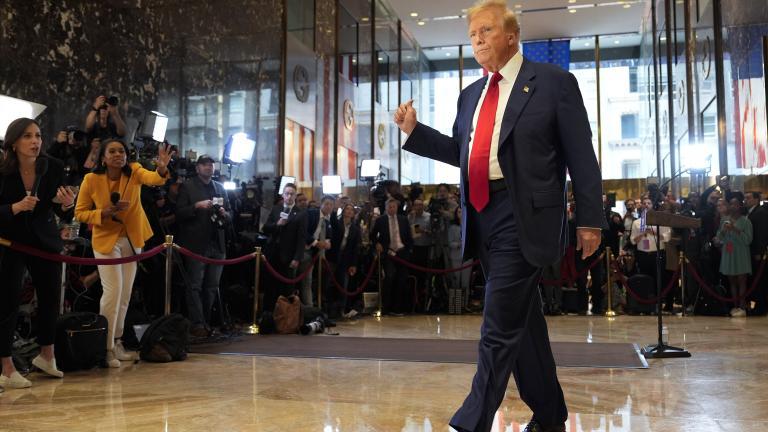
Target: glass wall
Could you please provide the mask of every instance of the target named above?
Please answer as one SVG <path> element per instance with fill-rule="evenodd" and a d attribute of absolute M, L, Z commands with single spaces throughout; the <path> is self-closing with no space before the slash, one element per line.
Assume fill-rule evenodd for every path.
<path fill-rule="evenodd" d="M 594 37 L 589 37 L 585 38 L 578 38 L 572 39 L 570 47 L 571 51 L 569 70 L 577 79 L 587 112 L 592 132 L 592 142 L 595 153 L 600 160 L 598 148 L 597 93 L 597 78 L 595 58 L 595 46 Z"/>
<path fill-rule="evenodd" d="M 601 126 L 601 164 L 603 179 L 641 178 L 645 176 L 655 169 L 655 163 L 651 157 L 648 161 L 643 161 L 643 149 L 641 145 L 640 122 L 646 104 L 638 84 L 638 74 L 640 51 L 640 34 L 627 34 L 626 35 L 604 36 L 599 37 L 600 75 L 600 104 Z M 592 129 L 595 135 L 598 130 Z"/>

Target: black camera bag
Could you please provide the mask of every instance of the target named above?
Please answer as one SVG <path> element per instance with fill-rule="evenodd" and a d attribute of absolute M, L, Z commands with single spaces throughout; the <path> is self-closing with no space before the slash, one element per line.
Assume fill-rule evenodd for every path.
<path fill-rule="evenodd" d="M 104 361 L 106 352 L 108 322 L 104 316 L 91 312 L 70 312 L 59 317 L 56 324 L 55 349 L 55 355 L 58 368 L 63 371 L 69 371 L 89 369 L 98 365 Z"/>
<path fill-rule="evenodd" d="M 189 348 L 190 342 L 189 330 L 191 325 L 190 321 L 180 314 L 175 313 L 161 317 L 152 322 L 143 335 L 141 339 L 141 345 L 140 356 L 142 360 L 153 362 L 158 362 L 181 361 L 186 359 Z"/>

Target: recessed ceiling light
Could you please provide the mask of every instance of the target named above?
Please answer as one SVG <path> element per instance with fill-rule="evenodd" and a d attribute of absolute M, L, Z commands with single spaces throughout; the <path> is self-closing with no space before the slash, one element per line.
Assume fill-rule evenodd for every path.
<path fill-rule="evenodd" d="M 568 2 L 572 4 L 575 3 L 576 3 L 577 0 L 568 0 Z"/>
<path fill-rule="evenodd" d="M 418 24 L 420 26 L 421 26 L 425 25 L 425 22 L 423 21 L 418 21 L 417 25 Z"/>
<path fill-rule="evenodd" d="M 416 12 L 411 12 L 410 15 L 412 17 L 418 17 L 418 13 Z"/>
<path fill-rule="evenodd" d="M 363 17 L 362 16 L 361 21 L 365 22 L 369 21 L 369 18 L 367 17 Z"/>
<path fill-rule="evenodd" d="M 575 9 L 569 9 L 569 13 L 574 14 L 578 11 Z"/>
<path fill-rule="evenodd" d="M 517 9 L 521 9 L 522 7 L 522 5 L 520 4 L 516 4 L 514 7 Z"/>
<path fill-rule="evenodd" d="M 631 4 L 627 4 L 629 3 L 625 4 L 624 3 L 623 8 L 630 8 L 631 6 Z"/>

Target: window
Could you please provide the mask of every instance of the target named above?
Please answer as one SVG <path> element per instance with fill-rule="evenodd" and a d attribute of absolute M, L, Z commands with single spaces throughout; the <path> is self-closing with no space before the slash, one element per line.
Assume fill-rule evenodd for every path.
<path fill-rule="evenodd" d="M 631 178 L 640 178 L 640 160 L 624 160 L 622 163 L 622 178 L 628 179 Z"/>
<path fill-rule="evenodd" d="M 629 85 L 630 93 L 635 93 L 638 91 L 637 68 L 637 67 L 638 66 L 634 65 L 629 67 Z"/>
<path fill-rule="evenodd" d="M 637 114 L 623 114 L 621 117 L 621 129 L 622 139 L 636 139 L 638 136 L 638 132 L 637 128 L 638 118 Z"/>

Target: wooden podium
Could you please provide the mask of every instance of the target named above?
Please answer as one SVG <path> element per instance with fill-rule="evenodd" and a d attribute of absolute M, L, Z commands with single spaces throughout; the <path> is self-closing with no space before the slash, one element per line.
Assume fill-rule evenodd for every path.
<path fill-rule="evenodd" d="M 656 235 L 656 283 L 657 287 L 656 294 L 658 298 L 656 311 L 657 315 L 658 335 L 658 342 L 654 345 L 648 345 L 642 349 L 642 354 L 647 358 L 674 358 L 691 357 L 691 354 L 683 348 L 666 345 L 663 339 L 662 331 L 663 327 L 662 320 L 662 301 L 661 297 L 662 273 L 663 266 L 661 261 L 663 256 L 659 253 L 660 248 L 659 241 L 659 235 Z M 701 220 L 696 218 L 660 211 L 647 211 L 645 216 L 646 220 L 646 225 L 651 226 L 676 228 L 685 229 L 698 229 L 701 225 Z"/>

